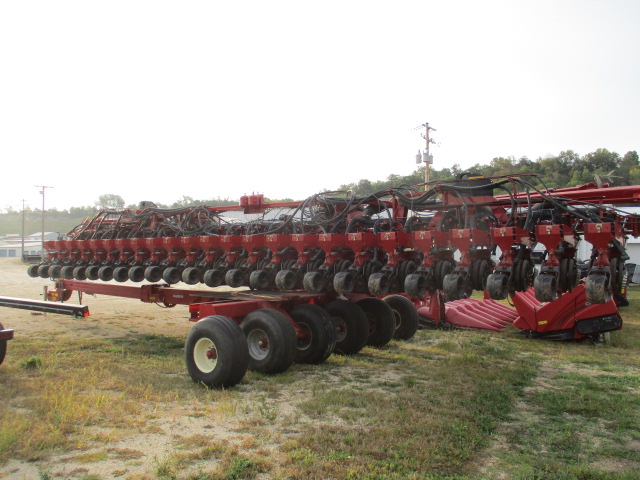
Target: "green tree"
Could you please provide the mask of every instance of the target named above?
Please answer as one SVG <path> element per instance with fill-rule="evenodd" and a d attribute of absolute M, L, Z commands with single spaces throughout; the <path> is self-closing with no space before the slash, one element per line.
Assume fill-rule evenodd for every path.
<path fill-rule="evenodd" d="M 98 200 L 94 203 L 100 209 L 120 209 L 124 207 L 125 203 L 124 199 L 120 195 L 114 194 L 104 194 L 99 196 Z"/>

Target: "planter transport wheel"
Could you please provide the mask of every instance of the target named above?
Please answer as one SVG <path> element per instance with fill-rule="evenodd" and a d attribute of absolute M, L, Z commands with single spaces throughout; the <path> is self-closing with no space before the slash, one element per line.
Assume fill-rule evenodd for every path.
<path fill-rule="evenodd" d="M 330 356 L 334 349 L 336 344 L 336 330 L 327 311 L 317 305 L 307 304 L 300 304 L 290 310 L 289 314 L 294 320 L 300 329 L 297 339 L 297 348 L 295 360 L 298 363 L 315 364 L 319 364 L 323 362 Z"/>
<path fill-rule="evenodd" d="M 362 299 L 356 302 L 356 305 L 364 311 L 368 319 L 369 327 L 369 336 L 366 344 L 373 346 L 384 346 L 392 339 L 395 331 L 396 322 L 394 313 L 390 306 L 385 302 L 377 298 L 371 297 Z"/>
<path fill-rule="evenodd" d="M 288 318 L 280 311 L 273 309 L 258 309 L 250 313 L 245 317 L 240 326 L 246 338 L 249 354 L 249 369 L 266 374 L 281 373 L 288 369 L 295 359 L 296 353 L 296 332 Z"/>
<path fill-rule="evenodd" d="M 329 313 L 331 320 L 336 331 L 336 341 L 335 352 L 341 354 L 349 355 L 358 353 L 367 343 L 369 335 L 369 325 L 367 316 L 362 309 L 352 302 L 338 299 L 329 303 L 323 307 Z"/>
<path fill-rule="evenodd" d="M 227 317 L 218 315 L 203 318 L 192 327 L 187 337 L 185 345 L 185 357 L 187 369 L 192 379 L 211 387 L 232 387 L 241 381 L 247 369 L 249 358 L 246 340 L 240 328 L 234 321 Z"/>
<path fill-rule="evenodd" d="M 414 336 L 418 328 L 419 316 L 416 308 L 412 301 L 405 297 L 400 295 L 391 295 L 384 298 L 383 301 L 389 305 L 394 313 L 395 321 L 395 329 L 394 338 L 401 340 L 409 340 Z"/>

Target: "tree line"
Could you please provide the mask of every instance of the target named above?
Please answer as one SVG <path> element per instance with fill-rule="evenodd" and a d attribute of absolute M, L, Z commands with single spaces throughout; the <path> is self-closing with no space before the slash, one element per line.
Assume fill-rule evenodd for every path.
<path fill-rule="evenodd" d="M 536 173 L 546 185 L 558 188 L 575 186 L 591 182 L 598 178 L 602 181 L 618 186 L 640 184 L 640 161 L 637 151 L 630 151 L 623 155 L 602 148 L 581 156 L 572 150 L 563 151 L 558 155 L 531 160 L 525 156 L 518 159 L 514 157 L 496 157 L 488 164 L 476 164 L 463 170 L 458 164 L 440 169 L 431 167 L 430 179 L 434 181 L 451 179 L 462 173 L 466 172 L 488 177 L 524 173 Z M 352 191 L 357 194 L 364 195 L 403 185 L 417 185 L 424 182 L 425 166 L 422 165 L 409 175 L 404 176 L 391 174 L 384 180 L 373 181 L 368 179 L 362 179 L 356 182 L 340 185 L 337 190 Z M 47 209 L 45 213 L 49 218 L 62 217 L 71 217 L 75 218 L 91 216 L 97 211 L 106 209 L 139 208 L 136 204 L 127 204 L 119 194 L 103 194 L 90 206 L 71 207 L 67 210 Z M 237 205 L 240 200 L 227 198 L 195 199 L 189 196 L 184 195 L 171 204 L 156 203 L 158 208 L 177 208 L 195 205 L 222 206 Z M 7 206 L 0 218 L 15 218 L 22 213 Z M 26 208 L 24 213 L 41 215 L 41 210 Z M 264 199 L 268 201 L 294 201 L 290 197 L 281 199 Z"/>

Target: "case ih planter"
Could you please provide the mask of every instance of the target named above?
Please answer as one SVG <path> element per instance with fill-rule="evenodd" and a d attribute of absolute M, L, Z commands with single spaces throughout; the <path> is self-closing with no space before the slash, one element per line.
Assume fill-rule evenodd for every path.
<path fill-rule="evenodd" d="M 167 305 L 187 304 L 194 324 L 186 344 L 186 364 L 193 379 L 214 386 L 230 386 L 240 381 L 247 367 L 265 373 L 283 372 L 294 361 L 320 364 L 333 352 L 356 354 L 365 344 L 384 345 L 392 338 L 409 339 L 416 331 L 418 320 L 440 326 L 452 325 L 499 330 L 513 323 L 529 335 L 552 338 L 589 338 L 623 327 L 616 305 L 622 294 L 626 236 L 640 234 L 640 220 L 611 206 L 638 202 L 640 186 L 605 188 L 590 184 L 568 189 L 539 190 L 532 175 L 479 178 L 463 174 L 454 180 L 427 184 L 425 191 L 403 186 L 360 197 L 345 192 L 320 193 L 300 202 L 265 203 L 262 195 L 242 196 L 239 206 L 162 209 L 147 206 L 138 210 L 102 211 L 68 234 L 69 240 L 45 242 L 46 261 L 28 268 L 28 275 L 55 278 L 58 298 L 68 299 L 72 291 L 121 296 Z M 586 278 L 578 286 L 577 251 L 582 237 L 594 245 Z M 178 283 L 249 288 L 239 292 L 170 288 Z M 536 276 L 533 252 L 535 244 L 544 245 L 546 252 Z M 512 297 L 516 312 L 495 301 Z M 472 291 L 484 291 L 485 300 L 469 300 Z M 116 282 L 152 282 L 141 286 L 120 285 Z"/>

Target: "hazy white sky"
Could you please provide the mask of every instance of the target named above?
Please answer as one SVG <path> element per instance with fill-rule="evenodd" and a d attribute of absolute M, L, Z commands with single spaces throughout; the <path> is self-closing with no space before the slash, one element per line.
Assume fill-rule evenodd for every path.
<path fill-rule="evenodd" d="M 42 204 L 36 185 L 47 185 L 47 208 L 92 205 L 101 193 L 120 194 L 128 204 L 150 199 L 169 204 L 185 195 L 195 198 L 232 197 L 256 191 L 271 197 L 300 198 L 362 178 L 382 179 L 393 173 L 403 175 L 415 170 L 415 152 L 425 144 L 414 127 L 427 121 L 436 128 L 435 167 L 487 163 L 496 156 L 538 157 L 572 148 L 582 155 L 601 147 L 623 154 L 640 148 L 640 2 L 634 0 L 524 1 L 254 1 L 28 1 L 0 1 L 0 207 Z"/>

